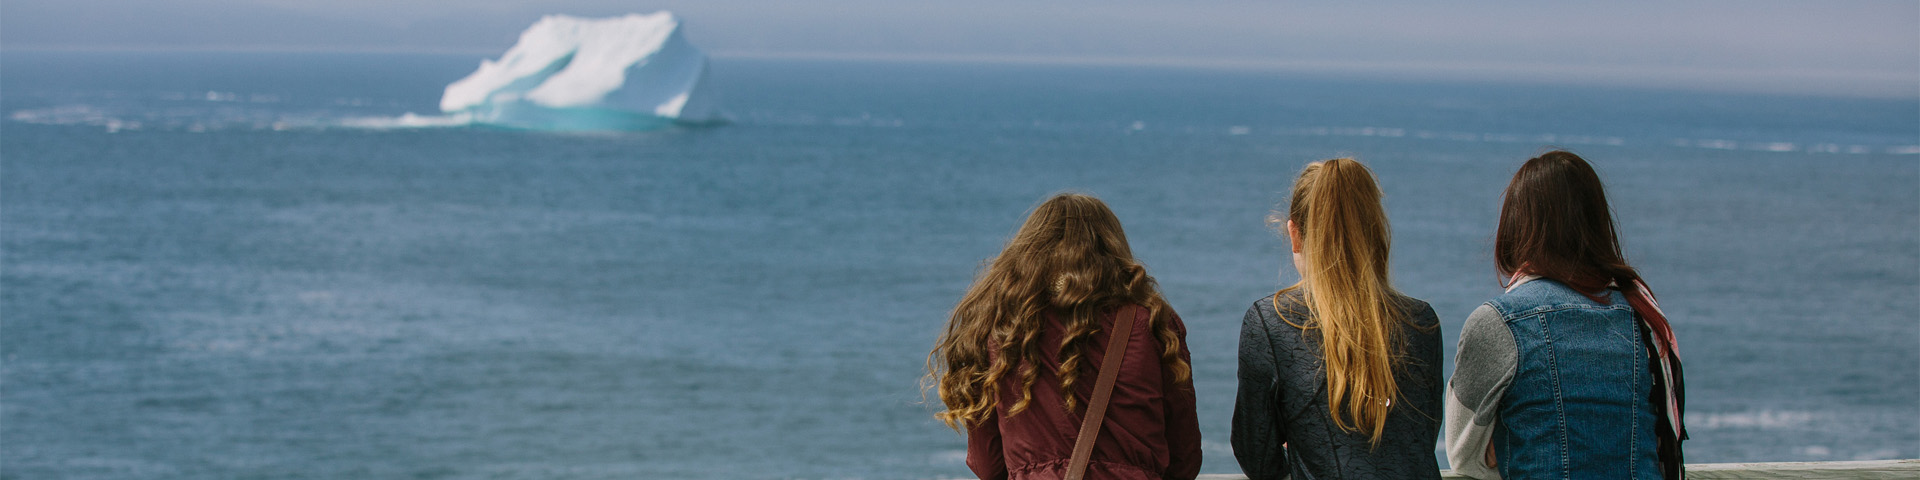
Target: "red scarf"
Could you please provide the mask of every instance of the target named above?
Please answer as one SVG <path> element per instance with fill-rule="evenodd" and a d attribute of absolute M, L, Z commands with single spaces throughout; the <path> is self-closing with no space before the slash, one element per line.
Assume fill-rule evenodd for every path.
<path fill-rule="evenodd" d="M 1649 288 L 1640 279 L 1634 279 L 1631 289 L 1622 289 L 1629 303 L 1653 336 L 1656 357 L 1660 367 L 1658 373 L 1663 376 L 1664 396 L 1666 404 L 1664 409 L 1671 428 L 1670 434 L 1676 439 L 1683 438 L 1685 430 L 1683 425 L 1673 376 L 1674 366 L 1680 363 L 1680 357 L 1677 350 L 1677 342 L 1672 332 L 1668 321 Z"/>

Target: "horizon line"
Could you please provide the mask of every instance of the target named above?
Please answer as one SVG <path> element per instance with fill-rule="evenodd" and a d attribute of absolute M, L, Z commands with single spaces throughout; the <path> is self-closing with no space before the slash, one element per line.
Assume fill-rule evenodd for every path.
<path fill-rule="evenodd" d="M 1019 54 L 995 53 L 924 53 L 739 50 L 720 49 L 706 52 L 715 59 L 845 61 L 849 62 L 979 64 L 1091 67 L 1138 67 L 1277 72 L 1381 78 L 1414 76 L 1449 81 L 1624 87 L 1890 99 L 1920 99 L 1920 69 L 1912 72 L 1572 64 L 1505 62 L 1365 61 L 1230 57 Z M 259 45 L 244 46 L 0 45 L 0 53 L 13 52 L 64 53 L 306 53 L 467 55 L 495 58 L 505 50 L 440 47 L 370 47 Z"/>

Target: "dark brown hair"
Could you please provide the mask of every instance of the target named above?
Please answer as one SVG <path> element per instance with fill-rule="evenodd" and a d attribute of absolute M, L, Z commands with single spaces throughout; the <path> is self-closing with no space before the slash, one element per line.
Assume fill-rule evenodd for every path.
<path fill-rule="evenodd" d="M 1585 160 L 1571 152 L 1556 150 L 1528 160 L 1516 173 L 1505 191 L 1494 247 L 1496 265 L 1504 281 L 1521 272 L 1555 280 L 1594 297 L 1611 283 L 1627 286 L 1640 277 L 1622 255 L 1604 187 L 1597 174 Z"/>
<path fill-rule="evenodd" d="M 1178 357 L 1183 344 L 1171 325 L 1172 310 L 1158 292 L 1156 282 L 1132 255 L 1121 224 L 1106 204 L 1090 195 L 1067 193 L 1053 196 L 1036 207 L 998 256 L 990 260 L 950 315 L 948 325 L 928 357 L 928 380 L 947 408 L 934 416 L 957 430 L 984 422 L 998 405 L 1001 379 L 1016 375 L 1020 387 L 1019 400 L 1008 407 L 1008 415 L 1020 414 L 1034 401 L 1031 389 L 1041 371 L 1030 361 L 1041 357 L 1041 333 L 1051 321 L 1066 324 L 1058 368 L 1063 403 L 1068 411 L 1075 411 L 1074 387 L 1086 365 L 1084 350 L 1101 327 L 1098 320 L 1127 304 L 1140 305 L 1150 311 L 1146 329 L 1161 341 L 1160 363 L 1179 383 L 1190 379 L 1190 366 Z"/>

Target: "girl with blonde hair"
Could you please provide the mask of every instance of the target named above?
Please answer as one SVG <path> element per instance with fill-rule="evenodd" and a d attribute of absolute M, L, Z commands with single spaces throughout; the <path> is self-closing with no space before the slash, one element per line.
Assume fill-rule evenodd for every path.
<path fill-rule="evenodd" d="M 1086 479 L 1191 479 L 1197 475 L 1202 458 L 1184 324 L 1159 294 L 1154 280 L 1132 255 L 1119 221 L 1101 200 L 1082 194 L 1059 194 L 1038 205 L 999 255 L 988 262 L 953 312 L 928 361 L 929 378 L 946 408 L 935 417 L 968 435 L 967 465 L 982 479 L 1066 479 L 1084 416 L 1100 417 L 1093 406 L 1095 379 L 1109 368 L 1117 372 L 1102 420 L 1097 425 L 1084 471 Z M 1123 315 L 1128 333 L 1120 342 L 1109 342 Z M 1118 357 L 1108 356 L 1109 345 L 1125 345 Z"/>
<path fill-rule="evenodd" d="M 1396 293 L 1389 280 L 1390 228 L 1372 172 L 1355 160 L 1339 158 L 1309 164 L 1295 181 L 1284 217 L 1271 220 L 1284 225 L 1301 281 L 1256 302 L 1244 315 L 1239 352 L 1239 386 L 1233 418 L 1232 446 L 1244 473 L 1251 479 L 1322 478 L 1439 479 L 1439 470 L 1434 453 L 1442 412 L 1441 338 L 1436 315 L 1428 303 Z"/>

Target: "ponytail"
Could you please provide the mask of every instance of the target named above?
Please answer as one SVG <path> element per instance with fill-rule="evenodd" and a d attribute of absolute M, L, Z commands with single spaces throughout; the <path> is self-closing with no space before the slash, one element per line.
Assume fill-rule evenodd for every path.
<path fill-rule="evenodd" d="M 1398 323 L 1407 317 L 1394 300 L 1396 294 L 1389 281 L 1390 229 L 1375 179 L 1365 166 L 1347 157 L 1309 164 L 1295 182 L 1287 214 L 1298 233 L 1301 282 L 1282 291 L 1302 290 L 1311 315 L 1308 324 L 1295 327 L 1320 330 L 1330 415 L 1338 428 L 1370 434 L 1373 445 L 1380 441 L 1388 415 L 1399 392 L 1393 370 L 1404 343 Z"/>

